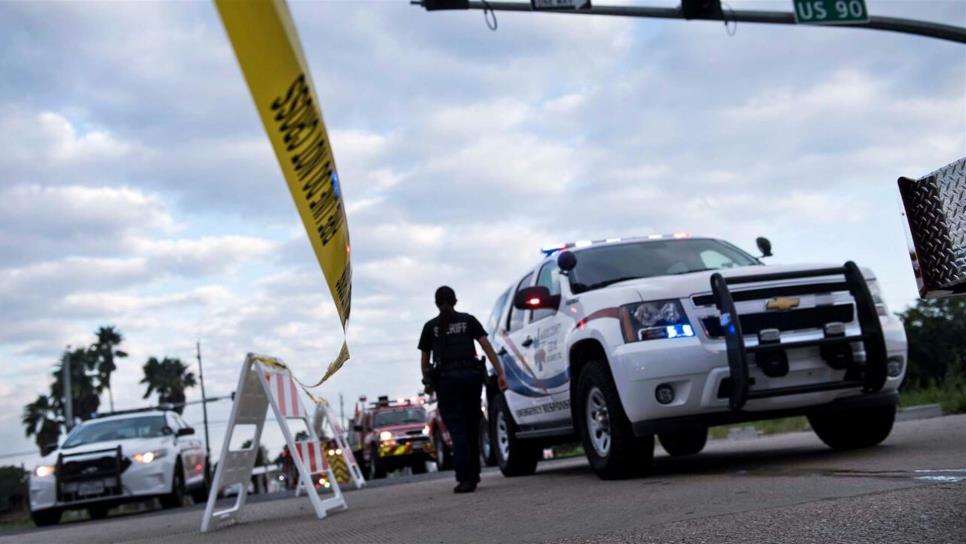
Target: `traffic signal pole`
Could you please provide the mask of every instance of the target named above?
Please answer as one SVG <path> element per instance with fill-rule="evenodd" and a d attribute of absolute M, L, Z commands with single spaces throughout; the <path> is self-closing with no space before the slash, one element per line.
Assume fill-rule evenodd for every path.
<path fill-rule="evenodd" d="M 199 376 L 202 400 L 203 421 L 205 441 L 205 450 L 206 456 L 205 467 L 205 481 L 210 483 L 210 447 L 209 424 L 207 406 L 208 400 L 206 396 L 201 353 L 200 348 L 200 340 L 196 342 L 196 354 L 199 367 Z"/>
<path fill-rule="evenodd" d="M 827 25 L 804 25 L 796 23 L 794 14 L 790 12 L 721 9 L 720 2 L 704 0 L 692 1 L 685 0 L 680 7 L 618 6 L 593 6 L 589 9 L 569 10 L 554 10 L 550 13 L 582 15 L 597 15 L 648 18 L 696 20 L 714 20 L 718 21 L 792 25 L 813 27 Z M 861 28 L 896 32 L 962 43 L 966 43 L 966 28 L 917 20 L 871 15 L 868 22 L 835 24 L 826 26 L 850 28 Z M 443 9 L 462 9 L 521 12 L 546 11 L 533 9 L 530 3 L 489 1 L 449 2 L 435 0 L 412 0 L 412 4 L 424 7 L 428 10 Z M 448 7 L 434 7 L 448 3 Z"/>

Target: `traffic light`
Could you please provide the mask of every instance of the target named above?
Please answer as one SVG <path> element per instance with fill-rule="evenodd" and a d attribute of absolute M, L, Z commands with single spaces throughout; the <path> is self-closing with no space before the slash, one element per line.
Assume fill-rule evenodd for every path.
<path fill-rule="evenodd" d="M 421 4 L 427 11 L 442 10 L 446 10 L 469 9 L 469 0 L 422 0 Z"/>
<path fill-rule="evenodd" d="M 681 8 L 682 14 L 685 19 L 722 19 L 722 10 L 720 0 L 681 0 Z"/>

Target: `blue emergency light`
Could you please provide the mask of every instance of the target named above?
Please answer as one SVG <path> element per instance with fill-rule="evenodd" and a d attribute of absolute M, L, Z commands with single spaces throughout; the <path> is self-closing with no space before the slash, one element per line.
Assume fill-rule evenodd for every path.
<path fill-rule="evenodd" d="M 644 240 L 677 239 L 681 239 L 690 238 L 690 234 L 682 232 L 678 232 L 673 234 L 653 234 L 642 237 L 618 238 L 609 238 L 601 240 L 572 242 L 551 244 L 543 247 L 540 250 L 543 255 L 548 256 L 563 250 L 574 248 L 578 249 L 594 245 L 614 243 L 623 241 Z"/>

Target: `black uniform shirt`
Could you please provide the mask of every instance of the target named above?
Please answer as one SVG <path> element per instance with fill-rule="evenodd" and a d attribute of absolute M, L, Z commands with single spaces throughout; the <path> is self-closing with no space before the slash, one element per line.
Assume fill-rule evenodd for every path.
<path fill-rule="evenodd" d="M 430 320 L 424 325 L 417 348 L 422 351 L 436 351 L 437 345 L 443 353 L 434 353 L 435 360 L 443 364 L 469 361 L 476 358 L 476 348 L 473 341 L 487 335 L 485 330 L 476 318 L 470 314 L 457 312 L 451 317 L 447 332 L 442 339 L 437 342 L 439 335 L 439 317 Z"/>

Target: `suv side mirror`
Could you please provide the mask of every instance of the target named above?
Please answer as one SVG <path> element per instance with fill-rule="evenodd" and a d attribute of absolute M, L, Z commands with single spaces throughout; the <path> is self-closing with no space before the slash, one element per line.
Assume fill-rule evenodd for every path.
<path fill-rule="evenodd" d="M 181 436 L 185 436 L 194 435 L 195 433 L 195 429 L 191 427 L 185 427 L 177 430 L 176 435 L 176 436 L 180 437 Z"/>
<path fill-rule="evenodd" d="M 541 309 L 558 309 L 560 304 L 560 295 L 552 295 L 547 287 L 543 286 L 533 286 L 524 288 L 518 291 L 514 298 L 514 308 L 524 310 L 528 309 L 532 310 Z"/>
<path fill-rule="evenodd" d="M 761 257 L 771 257 L 772 255 L 771 243 L 768 238 L 762 237 L 758 237 L 756 240 L 757 247 L 762 254 Z"/>

